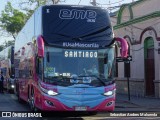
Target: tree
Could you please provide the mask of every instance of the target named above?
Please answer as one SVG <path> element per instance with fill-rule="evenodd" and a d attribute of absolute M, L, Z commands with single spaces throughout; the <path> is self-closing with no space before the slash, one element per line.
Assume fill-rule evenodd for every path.
<path fill-rule="evenodd" d="M 4 48 L 4 45 L 0 45 L 0 50 L 1 52 Z"/>
<path fill-rule="evenodd" d="M 19 3 L 20 9 L 24 11 L 25 11 L 26 15 L 27 15 L 27 19 L 29 19 L 36 9 L 40 6 L 45 5 L 47 0 L 24 0 L 26 1 L 22 0 L 24 1 L 21 0 Z"/>
<path fill-rule="evenodd" d="M 27 14 L 27 19 L 29 19 L 31 15 L 32 15 L 35 10 L 36 9 L 40 6 L 47 4 L 48 2 L 52 2 L 53 4 L 57 4 L 61 1 L 59 0 L 25 0 L 25 3 L 24 1 L 20 1 L 19 4 L 20 8 L 26 12 Z"/>
<path fill-rule="evenodd" d="M 0 45 L 0 52 L 4 49 L 9 46 L 14 45 L 15 41 L 8 41 Z"/>
<path fill-rule="evenodd" d="M 23 9 L 23 12 L 17 9 L 13 8 L 10 2 L 8 2 L 1 14 L 0 21 L 0 27 L 5 31 L 11 35 L 14 39 L 14 41 L 18 33 L 22 28 L 26 22 L 37 8 L 42 5 L 45 5 L 48 0 L 26 0 L 25 2 L 20 1 L 19 4 L 21 8 L 22 11 Z M 53 2 L 53 4 L 57 4 L 60 0 L 49 0 Z"/>
<path fill-rule="evenodd" d="M 18 10 L 13 8 L 10 2 L 8 2 L 1 14 L 0 21 L 1 21 L 0 26 L 1 28 L 10 34 L 11 34 L 15 41 L 16 36 L 20 30 L 21 30 L 24 25 L 26 21 L 27 16 L 22 12 Z"/>
<path fill-rule="evenodd" d="M 2 44 L 0 46 L 0 51 L 1 51 L 9 46 L 12 46 L 10 45 L 14 46 L 15 41 L 13 40 L 11 41 L 6 41 Z"/>
<path fill-rule="evenodd" d="M 3 46 L 7 47 L 13 45 L 14 45 L 15 41 L 13 40 L 14 41 L 9 41 L 5 42 L 5 45 Z"/>

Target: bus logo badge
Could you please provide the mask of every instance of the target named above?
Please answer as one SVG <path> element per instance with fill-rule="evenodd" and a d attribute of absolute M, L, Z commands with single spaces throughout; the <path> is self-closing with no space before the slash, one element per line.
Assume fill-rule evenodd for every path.
<path fill-rule="evenodd" d="M 62 19 L 87 19 L 87 22 L 95 22 L 97 14 L 95 11 L 91 10 L 83 10 L 71 9 L 73 10 L 65 9 L 61 9 L 59 14 L 59 18 Z"/>
<path fill-rule="evenodd" d="M 46 13 L 50 13 L 50 9 L 46 9 Z"/>

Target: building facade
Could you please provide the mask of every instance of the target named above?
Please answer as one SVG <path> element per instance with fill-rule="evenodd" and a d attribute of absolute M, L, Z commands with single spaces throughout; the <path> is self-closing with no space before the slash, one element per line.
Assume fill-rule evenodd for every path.
<path fill-rule="evenodd" d="M 128 92 L 127 82 L 127 78 L 129 78 L 130 89 L 130 93 L 131 95 L 140 96 L 149 96 L 153 97 L 160 98 L 160 10 L 159 3 L 160 5 L 160 0 L 139 0 L 139 1 L 128 4 L 123 4 L 117 14 L 116 19 L 117 17 L 116 25 L 114 25 L 114 30 L 115 36 L 119 36 L 125 38 L 127 41 L 129 45 L 129 53 L 132 57 L 132 61 L 129 63 L 122 63 L 124 62 L 117 63 L 118 69 L 117 77 L 116 81 L 117 85 L 117 92 L 120 93 L 127 94 Z"/>

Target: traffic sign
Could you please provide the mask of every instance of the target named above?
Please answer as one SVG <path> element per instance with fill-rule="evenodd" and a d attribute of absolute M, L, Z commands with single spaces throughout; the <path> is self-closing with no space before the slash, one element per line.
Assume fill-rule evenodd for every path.
<path fill-rule="evenodd" d="M 116 57 L 116 62 L 128 62 L 132 61 L 132 56 L 127 56 L 127 58 L 120 57 Z"/>
<path fill-rule="evenodd" d="M 132 56 L 127 56 L 126 61 L 132 61 Z"/>

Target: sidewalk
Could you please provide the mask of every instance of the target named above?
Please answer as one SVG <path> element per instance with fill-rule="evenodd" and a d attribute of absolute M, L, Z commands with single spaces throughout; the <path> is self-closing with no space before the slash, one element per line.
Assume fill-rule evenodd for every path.
<path fill-rule="evenodd" d="M 116 106 L 119 107 L 138 107 L 150 109 L 159 109 L 160 111 L 160 99 L 154 98 L 141 97 L 131 96 L 130 98 L 130 102 L 128 99 L 128 95 L 118 94 L 117 93 L 116 100 Z"/>

